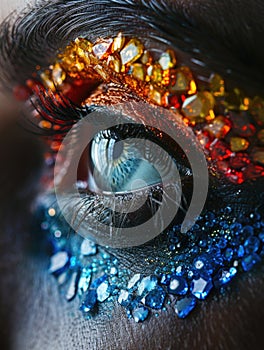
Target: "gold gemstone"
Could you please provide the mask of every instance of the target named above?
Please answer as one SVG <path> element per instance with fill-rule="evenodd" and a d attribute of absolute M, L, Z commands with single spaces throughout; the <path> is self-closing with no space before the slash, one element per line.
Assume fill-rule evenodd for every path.
<path fill-rule="evenodd" d="M 249 143 L 246 139 L 239 137 L 231 137 L 230 142 L 230 147 L 232 152 L 235 152 L 244 151 L 248 148 L 249 144 Z"/>
<path fill-rule="evenodd" d="M 135 38 L 133 39 L 131 39 L 121 51 L 120 53 L 121 59 L 123 65 L 130 64 L 136 61 L 142 55 L 144 48 L 143 44 L 137 39 Z"/>
<path fill-rule="evenodd" d="M 83 51 L 90 52 L 91 54 L 93 45 L 90 41 L 86 40 L 88 39 L 81 38 L 77 38 L 76 40 L 75 38 L 75 43 L 78 47 L 79 48 L 83 50 Z"/>
<path fill-rule="evenodd" d="M 249 110 L 254 117 L 256 121 L 259 125 L 264 125 L 264 100 L 261 98 L 257 96 L 255 96 L 249 108 Z"/>
<path fill-rule="evenodd" d="M 252 154 L 253 160 L 255 163 L 259 163 L 263 165 L 264 165 L 264 148 L 256 148 L 258 149 L 254 150 Z"/>
<path fill-rule="evenodd" d="M 200 92 L 195 95 L 188 97 L 183 103 L 182 107 L 182 111 L 187 118 L 191 121 L 200 122 L 198 121 L 203 121 L 206 117 L 210 116 L 210 111 L 213 110 L 214 104 L 215 103 L 214 98 L 210 92 L 204 91 L 205 92 Z"/>
<path fill-rule="evenodd" d="M 102 59 L 107 58 L 108 56 L 111 52 L 112 45 L 113 43 L 113 39 L 106 39 L 99 42 L 94 45 L 92 50 L 94 54 L 97 58 Z"/>
<path fill-rule="evenodd" d="M 170 50 L 166 50 L 166 52 L 162 53 L 158 61 L 162 69 L 165 70 L 172 68 L 176 65 L 176 59 L 174 51 L 169 49 Z"/>
<path fill-rule="evenodd" d="M 114 53 L 116 51 L 120 51 L 123 47 L 125 42 L 125 38 L 122 34 L 121 32 L 114 38 L 113 43 L 113 49 Z"/>
<path fill-rule="evenodd" d="M 224 96 L 225 94 L 225 86 L 223 78 L 218 74 L 212 74 L 209 79 L 209 83 L 210 89 L 214 96 Z"/>
<path fill-rule="evenodd" d="M 66 78 L 66 74 L 64 70 L 61 67 L 58 63 L 54 65 L 52 71 L 52 78 L 55 84 L 57 85 L 61 85 L 65 79 Z"/>
<path fill-rule="evenodd" d="M 227 125 L 224 117 L 220 116 L 217 116 L 213 121 L 213 122 L 205 126 L 204 130 L 208 131 L 210 135 L 216 138 L 222 138 L 229 132 L 231 128 L 230 125 Z"/>
<path fill-rule="evenodd" d="M 196 93 L 196 85 L 193 79 L 192 73 L 188 67 L 183 66 L 175 71 L 172 71 L 171 78 L 171 84 L 169 88 L 169 89 L 172 93 L 183 92 L 187 91 L 188 90 L 195 90 Z M 190 85 L 193 80 L 192 87 Z"/>
<path fill-rule="evenodd" d="M 161 66 L 158 64 L 156 64 L 152 67 L 151 72 L 151 80 L 155 83 L 160 83 L 162 81 L 163 77 L 163 72 Z"/>
<path fill-rule="evenodd" d="M 259 131 L 257 137 L 258 135 L 258 141 L 259 139 L 260 143 L 264 144 L 264 129 L 263 129 Z"/>
<path fill-rule="evenodd" d="M 121 69 L 121 62 L 119 58 L 120 57 L 114 56 L 109 56 L 107 62 L 107 64 L 111 69 L 117 73 L 120 73 Z"/>
<path fill-rule="evenodd" d="M 132 69 L 132 76 L 137 79 L 140 80 L 144 81 L 145 79 L 146 72 L 145 69 L 144 65 L 140 63 L 134 63 L 134 65 L 133 63 L 131 67 Z"/>
<path fill-rule="evenodd" d="M 154 103 L 158 105 L 162 105 L 162 92 L 157 88 L 152 85 L 150 85 L 149 96 L 149 97 Z"/>
<path fill-rule="evenodd" d="M 145 50 L 140 60 L 144 65 L 150 65 L 152 62 L 152 57 L 149 51 Z"/>

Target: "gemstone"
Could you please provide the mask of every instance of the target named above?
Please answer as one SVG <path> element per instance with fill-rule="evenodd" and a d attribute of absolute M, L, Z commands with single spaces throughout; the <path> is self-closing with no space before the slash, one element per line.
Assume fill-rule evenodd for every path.
<path fill-rule="evenodd" d="M 60 65 L 58 63 L 54 65 L 52 69 L 52 78 L 53 82 L 57 85 L 61 85 L 66 78 L 66 74 L 65 72 Z"/>
<path fill-rule="evenodd" d="M 139 323 L 137 322 L 143 322 L 148 317 L 149 311 L 148 309 L 143 306 L 141 306 L 137 308 L 132 311 L 132 315 L 135 321 L 135 322 Z"/>
<path fill-rule="evenodd" d="M 142 56 L 141 57 L 140 61 L 145 65 L 150 65 L 152 62 L 152 57 L 149 51 L 145 50 Z"/>
<path fill-rule="evenodd" d="M 173 50 L 167 50 L 166 52 L 162 53 L 158 61 L 160 65 L 163 70 L 167 70 L 174 67 L 176 64 L 176 59 L 175 54 Z"/>
<path fill-rule="evenodd" d="M 146 73 L 144 65 L 140 63 L 133 63 L 131 67 L 132 71 L 132 75 L 135 79 L 143 81 L 145 80 Z"/>
<path fill-rule="evenodd" d="M 213 160 L 219 160 L 221 161 L 230 157 L 232 153 L 226 144 L 222 141 L 217 141 L 216 143 L 212 143 L 210 146 L 211 156 Z"/>
<path fill-rule="evenodd" d="M 169 284 L 168 291 L 169 293 L 174 294 L 180 295 L 184 295 L 186 294 L 188 290 L 188 286 L 187 282 L 183 277 L 179 276 L 172 276 L 172 277 Z"/>
<path fill-rule="evenodd" d="M 212 74 L 209 79 L 209 83 L 210 89 L 214 96 L 224 96 L 225 94 L 225 86 L 223 78 L 218 74 Z"/>
<path fill-rule="evenodd" d="M 214 275 L 213 281 L 216 288 L 218 288 L 224 285 L 230 281 L 236 274 L 237 273 L 237 269 L 233 267 L 229 269 L 223 268 L 221 268 L 215 276 Z"/>
<path fill-rule="evenodd" d="M 171 275 L 169 274 L 162 274 L 161 276 L 160 283 L 164 285 L 169 285 L 171 277 Z"/>
<path fill-rule="evenodd" d="M 210 277 L 200 277 L 196 279 L 194 279 L 192 280 L 191 287 L 191 291 L 194 296 L 199 299 L 205 299 L 209 293 L 212 288 L 212 281 Z"/>
<path fill-rule="evenodd" d="M 102 59 L 107 58 L 111 52 L 112 45 L 113 43 L 113 39 L 106 39 L 97 43 L 93 46 L 92 50 L 94 54 L 97 58 Z"/>
<path fill-rule="evenodd" d="M 128 290 L 129 289 L 132 289 L 136 284 L 137 286 L 137 284 L 141 278 L 141 275 L 139 274 L 135 274 L 129 281 L 127 285 Z"/>
<path fill-rule="evenodd" d="M 97 302 L 97 294 L 95 290 L 88 290 L 87 294 L 86 294 L 85 298 L 80 307 L 80 310 L 84 312 L 85 313 L 89 312 L 93 310 Z"/>
<path fill-rule="evenodd" d="M 258 238 L 254 236 L 251 236 L 247 238 L 244 243 L 244 246 L 246 253 L 251 254 L 249 253 L 254 253 L 258 251 L 260 244 L 260 242 Z"/>
<path fill-rule="evenodd" d="M 160 83 L 162 81 L 163 77 L 163 73 L 162 68 L 158 65 L 156 64 L 152 66 L 151 75 L 151 80 L 155 83 Z"/>
<path fill-rule="evenodd" d="M 99 302 L 103 302 L 104 301 L 110 296 L 109 287 L 109 283 L 106 281 L 102 283 L 98 286 L 96 292 L 97 290 L 97 299 Z"/>
<path fill-rule="evenodd" d="M 82 242 L 80 249 L 80 253 L 85 256 L 89 256 L 94 255 L 97 253 L 97 249 L 96 244 L 88 239 L 84 239 Z"/>
<path fill-rule="evenodd" d="M 96 289 L 99 285 L 105 281 L 106 281 L 108 276 L 105 274 L 100 277 L 94 280 L 91 285 L 91 289 Z"/>
<path fill-rule="evenodd" d="M 245 153 L 239 153 L 239 152 L 234 155 L 232 155 L 229 161 L 229 165 L 234 169 L 240 169 L 244 167 L 250 163 L 250 161 L 249 156 Z"/>
<path fill-rule="evenodd" d="M 162 308 L 166 295 L 166 294 L 162 287 L 157 286 L 156 288 L 149 292 L 146 296 L 144 301 L 145 305 L 153 309 L 154 309 L 158 310 Z"/>
<path fill-rule="evenodd" d="M 119 58 L 115 56 L 110 55 L 107 60 L 107 64 L 111 69 L 117 73 L 120 73 L 121 69 L 121 62 Z"/>
<path fill-rule="evenodd" d="M 204 130 L 208 131 L 208 133 L 212 136 L 216 138 L 224 138 L 231 128 L 231 124 L 230 121 L 222 116 L 218 116 L 209 124 L 205 126 Z"/>
<path fill-rule="evenodd" d="M 196 92 L 196 85 L 193 79 L 193 78 L 192 74 L 189 68 L 184 66 L 174 71 L 172 71 L 170 78 L 171 82 L 169 87 L 169 91 L 173 93 L 185 92 L 191 89 L 194 94 Z M 190 83 L 193 81 L 195 85 L 195 86 L 190 86 L 194 84 Z M 191 94 L 191 90 L 190 93 L 188 92 L 190 94 Z"/>
<path fill-rule="evenodd" d="M 243 102 L 244 96 L 244 95 L 240 89 L 236 88 L 234 90 L 226 94 L 225 101 L 227 106 L 229 110 L 240 110 L 240 108 L 241 106 L 243 110 L 244 108 Z"/>
<path fill-rule="evenodd" d="M 233 256 L 233 252 L 232 248 L 227 248 L 224 252 L 224 257 L 227 261 L 231 261 L 231 260 Z"/>
<path fill-rule="evenodd" d="M 118 298 L 118 303 L 125 307 L 126 307 L 130 304 L 131 300 L 131 296 L 128 291 L 121 289 Z"/>
<path fill-rule="evenodd" d="M 71 276 L 68 289 L 66 295 L 66 300 L 69 301 L 73 300 L 76 295 L 77 291 L 78 282 L 79 278 L 79 273 L 78 271 L 74 271 Z"/>
<path fill-rule="evenodd" d="M 56 255 L 51 256 L 50 261 L 49 273 L 58 273 L 60 272 L 68 265 L 69 261 L 69 257 L 68 253 L 64 251 L 61 251 L 55 254 Z"/>
<path fill-rule="evenodd" d="M 249 143 L 246 139 L 239 137 L 231 137 L 230 142 L 230 146 L 232 151 L 235 152 L 244 151 L 248 148 L 249 144 Z"/>
<path fill-rule="evenodd" d="M 254 125 L 250 123 L 250 119 L 253 118 L 247 113 L 249 112 L 239 112 L 241 113 L 230 112 L 230 117 L 233 124 L 233 131 L 238 135 L 242 137 L 250 137 L 254 135 L 256 131 L 256 129 Z"/>
<path fill-rule="evenodd" d="M 194 297 L 190 296 L 189 296 L 177 301 L 175 305 L 175 311 L 179 318 L 184 318 L 193 310 L 196 305 L 196 301 Z"/>
<path fill-rule="evenodd" d="M 257 163 L 261 163 L 259 164 L 264 165 L 264 148 L 256 148 L 254 149 L 253 149 L 252 153 L 251 157 L 252 156 L 254 162 Z"/>
<path fill-rule="evenodd" d="M 112 46 L 113 51 L 120 51 L 123 47 L 125 42 L 125 38 L 122 34 L 121 32 L 114 38 L 113 43 L 113 48 Z"/>
<path fill-rule="evenodd" d="M 155 103 L 160 106 L 162 105 L 162 92 L 157 88 L 152 85 L 150 85 L 150 88 L 148 97 Z"/>
<path fill-rule="evenodd" d="M 81 295 L 87 291 L 89 287 L 92 275 L 92 273 L 90 269 L 83 269 L 81 273 L 81 274 L 78 285 L 78 294 Z"/>
<path fill-rule="evenodd" d="M 264 100 L 261 98 L 257 96 L 255 96 L 250 106 L 249 110 L 254 117 L 256 121 L 259 125 L 264 125 Z"/>
<path fill-rule="evenodd" d="M 156 276 L 148 276 L 144 278 L 143 278 L 138 285 L 138 293 L 140 296 L 148 292 L 149 292 L 154 289 L 157 285 L 157 283 L 158 281 Z"/>
<path fill-rule="evenodd" d="M 182 107 L 182 111 L 186 117 L 192 121 L 200 121 L 206 118 L 207 117 L 214 106 L 214 97 L 209 92 L 205 91 L 204 92 L 200 92 L 195 95 L 188 97 L 183 103 Z"/>
<path fill-rule="evenodd" d="M 252 269 L 255 264 L 261 261 L 261 258 L 255 253 L 252 254 L 247 256 L 246 256 L 243 258 L 241 263 L 244 270 L 244 271 L 248 271 Z"/>
<path fill-rule="evenodd" d="M 142 55 L 144 48 L 142 43 L 137 39 L 131 39 L 120 52 L 121 60 L 123 65 L 130 64 L 136 61 Z"/>

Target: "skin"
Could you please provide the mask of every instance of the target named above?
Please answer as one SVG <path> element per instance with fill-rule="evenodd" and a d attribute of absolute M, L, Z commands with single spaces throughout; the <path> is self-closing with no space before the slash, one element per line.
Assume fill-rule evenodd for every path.
<path fill-rule="evenodd" d="M 0 326 L 3 349 L 118 349 L 178 349 L 179 347 L 187 349 L 263 349 L 262 328 L 264 320 L 263 271 L 262 267 L 241 276 L 233 282 L 223 295 L 214 295 L 193 312 L 192 316 L 184 321 L 176 319 L 174 310 L 170 310 L 158 318 L 152 317 L 142 325 L 129 321 L 122 308 L 116 305 L 113 310 L 103 310 L 95 320 L 85 321 L 77 310 L 78 305 L 73 303 L 67 304 L 58 293 L 56 283 L 46 272 L 48 261 L 41 242 L 42 238 L 38 237 L 35 243 L 37 247 L 32 248 L 32 229 L 29 228 L 30 204 L 39 187 L 38 183 L 42 149 L 37 140 L 16 129 L 11 120 L 0 127 L 0 148 L 5 147 L 10 150 L 9 159 L 23 159 L 22 165 L 0 158 L 0 164 L 6 164 L 5 171 L 12 186 L 10 191 L 2 191 L 0 197 L 1 221 L 0 269 L 1 273 L 0 308 L 1 322 Z M 216 31 L 220 38 L 227 32 L 230 39 L 230 45 L 235 45 L 237 28 L 244 28 L 243 23 L 247 23 L 250 28 L 240 40 L 245 52 L 252 52 L 252 65 L 263 69 L 264 61 L 260 59 L 263 54 L 258 41 L 260 39 L 257 34 L 262 23 L 264 8 L 260 1 L 253 1 L 250 8 L 255 22 L 251 23 L 247 16 L 245 1 L 229 2 L 216 2 L 200 0 L 195 2 L 189 1 L 183 2 L 182 11 L 195 11 L 196 17 L 191 16 L 198 26 L 205 26 L 210 30 Z M 24 5 L 26 1 L 4 1 L 1 10 L 1 19 L 16 7 Z M 135 254 L 131 253 L 117 252 L 121 262 L 128 265 L 132 271 L 135 264 Z M 15 107 L 8 111 L 2 108 L 0 120 L 19 119 L 19 113 Z M 225 20 L 223 25 L 215 25 L 221 16 L 212 16 L 216 20 L 204 22 L 203 10 L 210 18 L 209 13 L 220 13 Z M 252 82 L 252 91 L 260 87 L 257 82 Z M 230 13 L 236 13 L 234 21 L 229 20 Z M 21 194 L 21 188 L 29 189 Z M 145 267 L 139 263 L 140 269 Z M 252 35 L 256 40 L 249 39 Z M 230 12 L 230 6 L 235 8 Z M 230 80 L 237 78 L 232 76 Z"/>

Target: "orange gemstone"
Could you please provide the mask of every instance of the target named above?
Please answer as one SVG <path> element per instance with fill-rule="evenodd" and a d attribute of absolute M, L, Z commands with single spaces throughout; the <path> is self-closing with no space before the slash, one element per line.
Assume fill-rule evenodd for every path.
<path fill-rule="evenodd" d="M 229 132 L 231 128 L 231 124 L 230 123 L 227 119 L 222 116 L 218 116 L 209 124 L 205 126 L 204 130 L 208 131 L 210 135 L 216 138 L 221 138 L 225 137 L 228 132 Z"/>

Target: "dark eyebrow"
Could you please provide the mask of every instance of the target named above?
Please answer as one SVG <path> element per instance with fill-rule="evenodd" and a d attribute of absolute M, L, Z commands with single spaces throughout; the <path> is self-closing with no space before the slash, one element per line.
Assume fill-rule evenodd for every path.
<path fill-rule="evenodd" d="M 0 30 L 0 63 L 3 68 L 0 74 L 0 79 L 4 82 L 6 87 L 14 82 L 23 83 L 35 69 L 36 65 L 47 66 L 53 59 L 58 49 L 63 47 L 76 37 L 82 35 L 86 35 L 92 40 L 98 37 L 116 34 L 120 30 L 130 34 L 138 33 L 140 27 L 140 33 L 145 33 L 146 40 L 154 40 L 160 43 L 174 46 L 181 52 L 187 52 L 191 57 L 195 56 L 196 60 L 190 63 L 191 68 L 197 69 L 197 63 L 205 61 L 206 56 L 206 69 L 198 67 L 200 71 L 213 70 L 226 74 L 231 72 L 235 79 L 243 79 L 245 86 L 250 78 L 256 86 L 263 89 L 261 81 L 257 83 L 260 78 L 259 73 L 247 66 L 243 65 L 229 48 L 222 44 L 221 35 L 212 36 L 208 31 L 208 26 L 205 26 L 206 20 L 199 24 L 197 8 L 191 6 L 192 2 L 187 1 L 189 7 L 182 1 L 108 0 L 93 0 L 88 2 L 83 0 L 56 1 L 41 1 L 27 9 L 17 19 L 12 17 L 2 23 Z M 186 60 L 186 56 L 182 54 L 182 60 Z M 210 14 L 207 18 L 207 22 L 210 23 Z"/>

